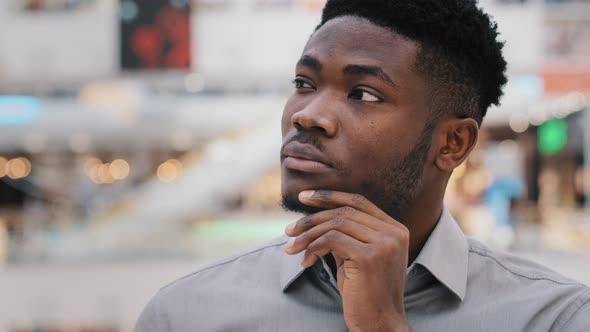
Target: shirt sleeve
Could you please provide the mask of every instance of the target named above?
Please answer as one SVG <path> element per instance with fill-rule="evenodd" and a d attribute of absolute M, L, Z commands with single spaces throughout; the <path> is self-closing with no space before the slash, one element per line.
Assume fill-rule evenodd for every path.
<path fill-rule="evenodd" d="M 590 300 L 587 300 L 572 316 L 565 324 L 560 331 L 567 332 L 583 332 L 590 331 Z"/>
<path fill-rule="evenodd" d="M 164 329 L 161 325 L 160 314 L 157 308 L 158 294 L 156 294 L 145 307 L 139 317 L 136 323 L 134 328 L 134 332 L 168 332 L 168 329 Z"/>

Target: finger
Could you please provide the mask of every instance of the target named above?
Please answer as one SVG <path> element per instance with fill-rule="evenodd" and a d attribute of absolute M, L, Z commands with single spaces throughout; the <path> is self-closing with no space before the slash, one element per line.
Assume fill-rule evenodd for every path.
<path fill-rule="evenodd" d="M 285 247 L 285 251 L 289 254 L 296 254 L 306 249 L 312 243 L 323 235 L 332 231 L 336 231 L 345 234 L 358 241 L 365 243 L 377 243 L 382 236 L 382 234 L 366 226 L 347 219 L 338 218 L 336 219 L 332 219 L 316 226 L 298 236 Z"/>
<path fill-rule="evenodd" d="M 314 191 L 304 191 L 299 194 L 299 198 L 300 202 L 306 205 L 327 209 L 332 209 L 344 206 L 349 206 L 373 216 L 384 221 L 395 222 L 392 218 L 363 196 L 359 194 L 347 193 L 328 190 L 318 190 Z"/>
<path fill-rule="evenodd" d="M 292 237 L 298 236 L 312 228 L 334 219 L 347 219 L 357 223 L 361 224 L 374 230 L 383 232 L 387 230 L 388 225 L 382 221 L 372 216 L 348 206 L 345 206 L 334 209 L 322 211 L 317 213 L 308 215 L 287 226 L 285 230 L 285 235 Z"/>
<path fill-rule="evenodd" d="M 305 252 L 301 265 L 305 268 L 313 265 L 321 257 L 329 253 L 344 260 L 354 260 L 358 254 L 366 250 L 365 246 L 367 245 L 343 233 L 333 230 L 324 234 L 309 244 Z"/>

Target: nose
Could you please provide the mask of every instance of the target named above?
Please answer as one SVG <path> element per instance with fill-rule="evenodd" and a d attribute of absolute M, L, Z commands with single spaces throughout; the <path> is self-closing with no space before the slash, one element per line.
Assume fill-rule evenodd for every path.
<path fill-rule="evenodd" d="M 335 136 L 338 130 L 338 121 L 333 110 L 335 106 L 336 102 L 327 95 L 323 96 L 319 95 L 311 101 L 302 109 L 294 113 L 291 118 L 291 122 L 296 129 L 300 131 L 317 131 L 324 135 L 324 136 L 331 137 Z"/>

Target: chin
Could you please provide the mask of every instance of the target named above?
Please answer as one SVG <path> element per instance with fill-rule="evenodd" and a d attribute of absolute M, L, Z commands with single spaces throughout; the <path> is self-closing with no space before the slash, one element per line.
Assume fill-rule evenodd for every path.
<path fill-rule="evenodd" d="M 300 192 L 307 190 L 313 190 L 322 189 L 322 184 L 316 179 L 312 178 L 308 176 L 304 173 L 299 174 L 299 172 L 287 171 L 289 173 L 283 172 L 281 180 L 282 194 L 283 198 L 288 198 L 291 200 L 296 200 Z"/>
<path fill-rule="evenodd" d="M 287 211 L 295 212 L 300 213 L 307 215 L 322 211 L 323 209 L 315 207 L 307 206 L 300 202 L 296 195 L 288 194 L 283 193 L 282 198 L 282 207 Z"/>
<path fill-rule="evenodd" d="M 298 196 L 302 191 L 309 190 L 316 190 L 321 188 L 317 185 L 315 186 L 307 181 L 303 181 L 296 179 L 291 178 L 283 175 L 282 182 L 282 206 L 285 210 L 298 213 L 309 214 L 314 213 L 321 210 L 317 208 L 305 205 L 299 201 Z"/>
<path fill-rule="evenodd" d="M 310 214 L 325 210 L 320 208 L 307 206 L 299 201 L 298 196 L 302 191 L 309 190 L 322 190 L 320 189 L 342 191 L 342 188 L 338 188 L 333 184 L 342 182 L 332 177 L 310 173 L 283 169 L 281 178 L 282 196 L 282 205 L 285 210 L 305 214 Z"/>

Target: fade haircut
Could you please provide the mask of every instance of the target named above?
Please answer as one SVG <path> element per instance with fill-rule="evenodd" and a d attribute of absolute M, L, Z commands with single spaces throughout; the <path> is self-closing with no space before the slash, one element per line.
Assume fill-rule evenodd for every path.
<path fill-rule="evenodd" d="M 503 86 L 508 82 L 505 75 L 506 63 L 502 54 L 503 42 L 497 41 L 498 33 L 496 23 L 476 5 L 475 0 L 328 0 L 323 12 L 321 21 L 316 31 L 333 18 L 348 16 L 364 18 L 376 25 L 386 28 L 410 40 L 417 42 L 419 49 L 415 63 L 415 69 L 428 83 L 430 90 L 428 98 L 431 109 L 431 120 L 437 120 L 445 116 L 453 116 L 475 119 L 480 125 L 490 106 L 499 104 Z"/>

